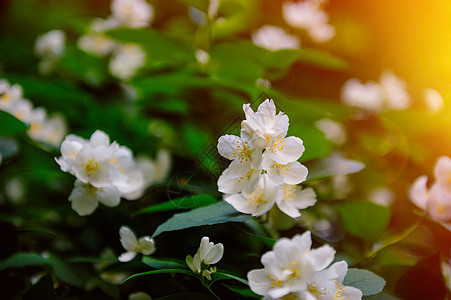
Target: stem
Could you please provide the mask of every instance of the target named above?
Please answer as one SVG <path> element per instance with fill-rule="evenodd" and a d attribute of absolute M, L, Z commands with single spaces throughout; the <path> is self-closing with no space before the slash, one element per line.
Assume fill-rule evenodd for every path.
<path fill-rule="evenodd" d="M 211 283 L 210 285 L 205 282 L 203 278 L 204 277 L 200 277 L 200 279 L 205 288 L 217 299 L 221 300 L 221 298 L 214 293 L 210 287 Z"/>

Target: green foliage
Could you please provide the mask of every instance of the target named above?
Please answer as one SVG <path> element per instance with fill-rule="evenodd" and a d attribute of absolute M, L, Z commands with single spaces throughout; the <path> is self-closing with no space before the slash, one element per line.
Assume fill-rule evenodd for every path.
<path fill-rule="evenodd" d="M 0 110 L 0 136 L 4 136 L 16 134 L 24 131 L 27 130 L 28 126 L 19 120 L 15 117 L 8 113 Z"/>
<path fill-rule="evenodd" d="M 211 225 L 232 222 L 243 222 L 250 219 L 250 216 L 239 213 L 229 204 L 226 202 L 223 201 L 204 207 L 194 209 L 188 212 L 176 214 L 165 222 L 160 225 L 152 235 L 153 238 L 164 232 L 172 231 L 207 225 Z"/>
<path fill-rule="evenodd" d="M 362 270 L 353 268 L 349 268 L 346 277 L 344 278 L 343 285 L 350 286 L 357 288 L 361 290 L 364 296 L 373 295 L 380 293 L 383 289 L 386 283 L 384 279 L 377 275 L 367 270 Z"/>

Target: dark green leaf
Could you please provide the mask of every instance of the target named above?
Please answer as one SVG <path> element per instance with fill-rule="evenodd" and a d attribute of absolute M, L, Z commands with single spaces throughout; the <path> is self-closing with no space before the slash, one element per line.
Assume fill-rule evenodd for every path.
<path fill-rule="evenodd" d="M 10 135 L 22 132 L 26 130 L 27 130 L 28 126 L 24 123 L 12 115 L 4 111 L 0 110 L 0 136 Z"/>
<path fill-rule="evenodd" d="M 205 207 L 198 208 L 188 212 L 176 214 L 158 227 L 152 236 L 155 237 L 164 232 L 173 231 L 194 227 L 231 222 L 243 222 L 250 219 L 251 215 L 246 215 L 239 213 L 229 204 L 226 202 L 222 201 Z"/>
<path fill-rule="evenodd" d="M 187 267 L 186 263 L 182 261 L 178 260 L 172 260 L 174 259 L 169 260 L 165 260 L 156 258 L 149 256 L 143 256 L 142 261 L 142 262 L 151 267 L 158 269 L 186 269 Z"/>
<path fill-rule="evenodd" d="M 377 294 L 382 291 L 386 283 L 384 279 L 377 275 L 367 270 L 356 269 L 354 268 L 349 268 L 346 277 L 344 278 L 343 285 L 347 286 L 351 286 L 357 288 L 362 291 L 364 296 Z"/>
<path fill-rule="evenodd" d="M 178 210 L 185 209 L 189 209 L 207 206 L 213 204 L 217 202 L 215 198 L 210 195 L 204 194 L 196 194 L 198 195 L 193 195 L 185 197 L 173 199 L 173 200 L 162 203 L 145 208 L 139 211 L 138 214 L 149 213 L 153 213 L 157 212 Z"/>
<path fill-rule="evenodd" d="M 364 201 L 348 201 L 346 202 L 336 203 L 334 206 L 338 211 L 346 231 L 350 234 L 363 239 L 371 241 L 376 239 L 384 230 L 388 224 L 390 219 L 390 211 L 387 207 Z"/>
<path fill-rule="evenodd" d="M 31 253 L 27 253 L 19 252 L 8 258 L 0 263 L 0 271 L 9 268 L 14 267 L 37 266 L 47 266 L 51 265 L 51 262 L 47 259 L 37 254 Z"/>
<path fill-rule="evenodd" d="M 191 271 L 180 269 L 164 269 L 160 270 L 157 270 L 140 273 L 135 274 L 125 279 L 122 283 L 123 283 L 133 278 L 143 276 L 158 274 L 183 274 L 195 277 L 197 278 L 197 276 Z"/>
<path fill-rule="evenodd" d="M 237 276 L 230 274 L 222 272 L 216 272 L 212 274 L 212 283 L 219 280 L 235 280 L 248 286 L 249 285 L 248 281 Z"/>
<path fill-rule="evenodd" d="M 224 286 L 235 293 L 245 297 L 254 298 L 260 299 L 261 297 L 253 292 L 251 289 L 247 288 L 238 288 L 230 286 L 231 285 L 221 284 Z"/>

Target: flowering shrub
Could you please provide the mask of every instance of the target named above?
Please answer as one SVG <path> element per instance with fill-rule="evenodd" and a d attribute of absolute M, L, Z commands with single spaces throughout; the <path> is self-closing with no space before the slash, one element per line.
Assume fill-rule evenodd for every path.
<path fill-rule="evenodd" d="M 405 0 L 382 3 L 375 1 L 154 0 L 64 1 L 17 0 L 0 2 L 0 226 L 3 236 L 0 264 L 1 299 L 408 299 L 450 300 L 451 232 L 451 147 L 449 129 L 449 50 L 450 6 L 442 0 L 430 5 Z"/>

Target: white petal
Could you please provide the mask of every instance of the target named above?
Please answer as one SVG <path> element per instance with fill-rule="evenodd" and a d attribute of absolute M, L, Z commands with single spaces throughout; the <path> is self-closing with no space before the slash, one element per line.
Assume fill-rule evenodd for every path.
<path fill-rule="evenodd" d="M 129 252 L 125 252 L 121 254 L 118 258 L 119 261 L 123 262 L 127 262 L 132 260 L 137 254 L 136 252 L 132 251 L 127 251 Z"/>
<path fill-rule="evenodd" d="M 267 99 L 258 107 L 257 112 L 261 113 L 270 117 L 274 117 L 276 114 L 276 108 L 273 100 L 271 99 Z"/>
<path fill-rule="evenodd" d="M 120 241 L 125 250 L 134 251 L 138 246 L 138 242 L 136 236 L 132 230 L 129 227 L 125 226 L 121 226 L 119 231 L 120 237 Z"/>
<path fill-rule="evenodd" d="M 209 264 L 208 265 L 217 263 L 222 257 L 223 256 L 224 248 L 222 244 L 220 243 L 218 243 L 209 249 L 209 250 L 206 254 L 203 260 L 205 264 Z"/>
<path fill-rule="evenodd" d="M 285 164 L 296 161 L 300 158 L 303 153 L 305 149 L 303 145 L 303 141 L 296 137 L 288 137 L 283 139 L 283 142 L 274 144 L 271 149 L 269 153 L 270 157 L 275 161 L 281 164 Z"/>
<path fill-rule="evenodd" d="M 426 210 L 428 194 L 430 194 L 426 185 L 428 179 L 427 176 L 423 175 L 415 180 L 411 187 L 410 186 L 409 192 L 410 200 L 418 207 L 424 210 Z"/>
<path fill-rule="evenodd" d="M 305 166 L 300 163 L 296 161 L 285 167 L 284 182 L 284 183 L 288 184 L 293 185 L 299 184 L 307 179 L 308 171 L 308 170 Z"/>
<path fill-rule="evenodd" d="M 198 267 L 194 266 L 193 261 L 193 257 L 191 255 L 187 255 L 186 260 L 186 262 L 191 271 L 193 271 L 195 273 L 197 272 L 197 268 Z"/>
<path fill-rule="evenodd" d="M 343 282 L 348 270 L 348 266 L 346 262 L 347 261 L 339 261 L 330 266 L 328 269 L 335 272 L 337 276 L 336 279 L 338 284 Z"/>
<path fill-rule="evenodd" d="M 301 212 L 300 214 L 299 209 L 295 208 L 290 202 L 289 200 L 287 201 L 283 200 L 283 201 L 278 202 L 277 205 L 280 210 L 287 215 L 293 218 L 296 218 L 301 216 Z"/>
<path fill-rule="evenodd" d="M 437 161 L 434 170 L 434 174 L 437 181 L 438 182 L 444 186 L 450 186 L 451 188 L 451 158 L 450 158 L 446 156 L 441 156 Z"/>
<path fill-rule="evenodd" d="M 447 222 L 451 220 L 451 192 L 448 188 L 443 188 L 439 183 L 435 183 L 431 188 L 427 202 L 427 210 L 431 217 L 436 220 L 439 221 Z"/>
<path fill-rule="evenodd" d="M 250 289 L 255 293 L 262 296 L 267 294 L 267 293 L 271 288 L 271 281 L 265 269 L 260 269 L 256 270 L 251 270 L 247 275 L 248 280 Z"/>
<path fill-rule="evenodd" d="M 209 251 L 210 247 L 214 245 L 215 244 L 211 243 L 210 244 L 209 237 L 203 237 L 201 240 L 200 245 L 198 250 L 199 256 L 200 254 L 200 259 L 203 260 L 205 256 L 205 254 Z"/>
<path fill-rule="evenodd" d="M 217 147 L 220 155 L 230 160 L 232 160 L 236 157 L 237 153 L 237 151 L 236 147 L 241 144 L 241 140 L 238 136 L 232 135 L 224 135 L 219 138 Z"/>
<path fill-rule="evenodd" d="M 91 137 L 89 141 L 91 147 L 104 146 L 108 147 L 110 144 L 110 140 L 108 135 L 102 131 L 100 130 L 96 130 L 91 136 Z"/>
<path fill-rule="evenodd" d="M 92 214 L 98 206 L 98 201 L 94 198 L 87 194 L 86 190 L 83 185 L 77 184 L 76 180 L 76 184 L 73 190 L 69 197 L 69 201 L 71 202 L 72 209 L 76 211 L 80 216 L 84 216 Z"/>
<path fill-rule="evenodd" d="M 300 253 L 304 253 L 308 251 L 310 251 L 312 243 L 311 236 L 311 232 L 309 231 L 307 231 L 301 235 L 296 235 L 292 238 L 294 245 L 295 243 L 296 248 Z"/>
<path fill-rule="evenodd" d="M 114 207 L 119 205 L 120 201 L 120 195 L 119 191 L 115 186 L 111 185 L 101 188 L 97 194 L 98 196 L 98 201 L 104 205 L 110 207 Z"/>
<path fill-rule="evenodd" d="M 336 251 L 331 247 L 328 245 L 324 245 L 320 247 L 312 250 L 308 254 L 308 258 L 314 270 L 317 271 L 323 270 L 325 268 L 332 262 L 335 256 Z"/>
<path fill-rule="evenodd" d="M 316 194 L 312 188 L 308 188 L 301 190 L 300 187 L 297 187 L 296 195 L 295 199 L 292 200 L 294 204 L 295 207 L 299 209 L 303 209 L 312 206 L 316 203 Z"/>
<path fill-rule="evenodd" d="M 148 236 L 144 236 L 138 239 L 138 248 L 139 248 L 141 253 L 145 255 L 150 255 L 154 253 L 156 251 L 155 242 L 153 239 Z"/>
<path fill-rule="evenodd" d="M 253 205 L 249 204 L 249 199 L 243 197 L 241 193 L 237 194 L 227 195 L 224 195 L 224 200 L 230 204 L 238 211 L 247 214 L 252 214 L 254 211 Z"/>

